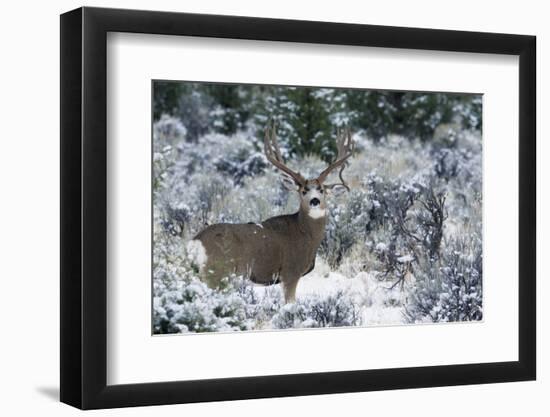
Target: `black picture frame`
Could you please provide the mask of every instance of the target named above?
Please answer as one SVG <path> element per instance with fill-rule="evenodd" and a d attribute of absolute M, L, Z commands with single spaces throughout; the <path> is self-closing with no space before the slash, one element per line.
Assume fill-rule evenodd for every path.
<path fill-rule="evenodd" d="M 536 118 L 536 38 L 532 36 L 272 19 L 96 8 L 84 7 L 61 15 L 61 294 L 61 375 L 61 401 L 79 408 L 88 409 L 336 393 L 533 380 L 536 376 Z M 437 366 L 263 376 L 107 386 L 107 310 L 107 179 L 106 42 L 107 32 L 121 32 L 329 44 L 515 55 L 519 57 L 519 293 L 519 361 Z"/>

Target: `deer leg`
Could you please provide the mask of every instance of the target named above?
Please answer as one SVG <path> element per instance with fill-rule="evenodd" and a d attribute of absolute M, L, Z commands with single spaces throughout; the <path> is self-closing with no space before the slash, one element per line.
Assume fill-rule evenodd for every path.
<path fill-rule="evenodd" d="M 295 297 L 298 280 L 289 280 L 287 281 L 283 281 L 283 289 L 284 293 L 285 303 L 294 303 L 295 301 Z"/>

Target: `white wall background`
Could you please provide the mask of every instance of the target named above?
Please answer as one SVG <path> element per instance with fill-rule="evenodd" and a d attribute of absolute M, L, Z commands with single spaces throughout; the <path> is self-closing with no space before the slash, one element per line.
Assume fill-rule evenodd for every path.
<path fill-rule="evenodd" d="M 58 402 L 59 278 L 59 14 L 82 5 L 78 1 L 60 0 L 54 4 L 43 2 L 9 2 L 3 5 L 0 20 L 2 60 L 0 66 L 0 116 L 1 120 L 0 175 L 2 198 L 0 206 L 0 239 L 3 268 L 0 277 L 2 340 L 0 347 L 0 409 L 3 415 L 74 415 L 78 411 Z M 538 36 L 538 208 L 539 214 L 538 267 L 538 381 L 534 382 L 276 399 L 99 411 L 98 415 L 153 415 L 160 412 L 166 415 L 247 416 L 293 415 L 303 413 L 322 415 L 351 414 L 427 416 L 502 415 L 546 415 L 550 409 L 546 393 L 550 390 L 550 367 L 547 354 L 550 342 L 549 307 L 545 302 L 550 286 L 545 279 L 550 272 L 549 264 L 543 261 L 550 248 L 550 220 L 541 214 L 550 210 L 550 191 L 546 185 L 550 178 L 550 165 L 542 163 L 550 156 L 550 146 L 541 139 L 549 134 L 550 123 L 543 119 L 550 95 L 550 84 L 543 74 L 549 73 L 550 31 L 543 2 L 534 0 L 489 2 L 463 0 L 451 2 L 431 1 L 399 1 L 355 2 L 351 0 L 303 2 L 288 0 L 264 2 L 249 0 L 207 0 L 183 2 L 174 0 L 147 1 L 143 0 L 105 1 L 87 0 L 86 5 L 205 13 L 226 14 L 482 31 L 534 34 Z"/>

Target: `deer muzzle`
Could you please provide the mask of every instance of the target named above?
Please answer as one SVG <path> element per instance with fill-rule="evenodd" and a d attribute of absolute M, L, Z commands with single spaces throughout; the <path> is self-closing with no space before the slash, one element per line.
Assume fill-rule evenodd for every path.
<path fill-rule="evenodd" d="M 316 207 L 320 205 L 320 200 L 318 198 L 314 198 L 310 200 L 310 206 L 312 207 Z"/>

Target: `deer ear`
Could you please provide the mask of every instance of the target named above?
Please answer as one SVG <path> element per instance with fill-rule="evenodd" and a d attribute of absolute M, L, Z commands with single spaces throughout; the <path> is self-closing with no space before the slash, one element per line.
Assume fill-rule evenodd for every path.
<path fill-rule="evenodd" d="M 336 184 L 331 184 L 325 185 L 325 189 L 331 193 L 332 194 L 336 196 L 342 195 L 345 191 L 349 191 L 349 188 L 342 184 L 338 183 Z"/>
<path fill-rule="evenodd" d="M 282 184 L 287 190 L 292 191 L 298 191 L 300 187 L 299 186 L 294 180 L 294 179 L 287 175 L 283 173 L 281 175 L 281 182 Z"/>

